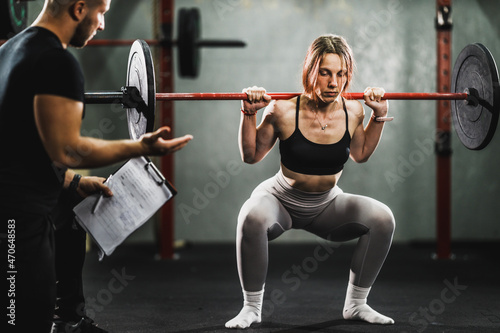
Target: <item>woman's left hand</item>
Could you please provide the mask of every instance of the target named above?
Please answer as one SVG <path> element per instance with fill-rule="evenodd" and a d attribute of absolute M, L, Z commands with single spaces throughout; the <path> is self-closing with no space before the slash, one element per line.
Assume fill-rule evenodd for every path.
<path fill-rule="evenodd" d="M 367 87 L 364 92 L 364 98 L 365 104 L 371 108 L 374 112 L 375 116 L 380 117 L 385 117 L 388 112 L 388 101 L 382 99 L 385 93 L 385 89 L 378 87 Z"/>

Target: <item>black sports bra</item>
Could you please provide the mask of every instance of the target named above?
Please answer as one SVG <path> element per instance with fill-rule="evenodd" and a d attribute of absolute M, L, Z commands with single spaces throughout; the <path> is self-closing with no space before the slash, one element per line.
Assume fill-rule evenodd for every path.
<path fill-rule="evenodd" d="M 303 136 L 299 128 L 299 114 L 300 96 L 298 96 L 296 107 L 296 126 L 295 130 L 290 137 L 285 140 L 280 141 L 279 146 L 282 164 L 288 169 L 299 173 L 313 175 L 332 175 L 340 172 L 350 156 L 350 145 L 351 137 L 348 130 L 348 117 L 344 99 L 342 99 L 344 112 L 346 117 L 346 129 L 343 137 L 337 143 L 331 144 L 320 144 L 312 142 Z"/>

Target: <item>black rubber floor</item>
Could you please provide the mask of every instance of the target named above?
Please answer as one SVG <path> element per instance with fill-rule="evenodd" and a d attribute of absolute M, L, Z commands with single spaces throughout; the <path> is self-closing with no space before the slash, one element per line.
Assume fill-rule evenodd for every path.
<path fill-rule="evenodd" d="M 405 333 L 438 332 L 484 333 L 500 332 L 500 243 L 454 245 L 453 251 L 456 256 L 455 260 L 435 260 L 431 258 L 434 247 L 425 245 L 393 245 L 384 267 L 368 299 L 368 304 L 378 311 L 393 318 L 397 323 L 389 326 L 374 325 L 343 320 L 341 315 L 353 246 L 319 242 L 308 244 L 270 244 L 270 267 L 267 280 L 262 323 L 251 327 L 246 332 L 391 332 Z M 96 252 L 89 252 L 85 266 L 84 279 L 88 313 L 102 327 L 112 332 L 126 333 L 181 332 L 236 332 L 224 328 L 224 323 L 238 313 L 243 303 L 236 268 L 234 244 L 192 244 L 178 251 L 179 258 L 175 260 L 156 260 L 154 246 L 124 245 L 99 264 Z"/>

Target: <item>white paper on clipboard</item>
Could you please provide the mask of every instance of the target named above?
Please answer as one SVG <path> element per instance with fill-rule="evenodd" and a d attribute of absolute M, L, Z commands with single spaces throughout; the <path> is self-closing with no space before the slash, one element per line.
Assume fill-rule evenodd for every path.
<path fill-rule="evenodd" d="M 100 249 L 99 260 L 103 258 L 104 254 L 108 256 L 132 233 L 142 225 L 152 216 L 170 199 L 177 193 L 174 187 L 167 181 L 150 160 L 144 157 L 138 157 L 130 160 L 121 167 L 114 173 L 109 186 L 113 193 L 112 197 L 104 197 L 99 204 L 98 209 L 92 214 L 94 206 L 100 195 L 96 194 L 88 197 L 74 208 L 76 219 L 91 237 Z"/>

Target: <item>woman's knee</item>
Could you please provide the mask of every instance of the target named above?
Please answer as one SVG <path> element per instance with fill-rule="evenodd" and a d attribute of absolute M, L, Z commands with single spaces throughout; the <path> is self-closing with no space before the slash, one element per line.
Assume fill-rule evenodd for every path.
<path fill-rule="evenodd" d="M 379 203 L 379 208 L 374 216 L 374 222 L 373 229 L 375 229 L 381 233 L 392 236 L 394 232 L 395 228 L 395 219 L 393 214 L 390 208 L 386 204 Z"/>
<path fill-rule="evenodd" d="M 243 236 L 254 236 L 260 234 L 265 233 L 267 226 L 266 216 L 256 209 L 251 209 L 253 210 L 248 211 L 244 214 L 240 214 L 239 218 L 238 227 Z"/>
<path fill-rule="evenodd" d="M 260 196 L 256 198 L 250 198 L 243 206 L 238 217 L 238 230 L 243 237 L 252 237 L 262 235 L 267 235 L 270 229 L 276 229 L 272 226 L 279 224 L 280 216 L 280 204 L 274 197 L 270 198 L 266 196 Z M 282 229 L 281 224 L 279 229 Z"/>
<path fill-rule="evenodd" d="M 349 218 L 366 226 L 370 230 L 392 235 L 395 229 L 395 219 L 391 210 L 388 206 L 381 202 L 372 198 L 361 196 L 344 194 L 338 197 L 344 199 L 345 205 L 344 209 L 350 214 L 354 214 Z"/>

